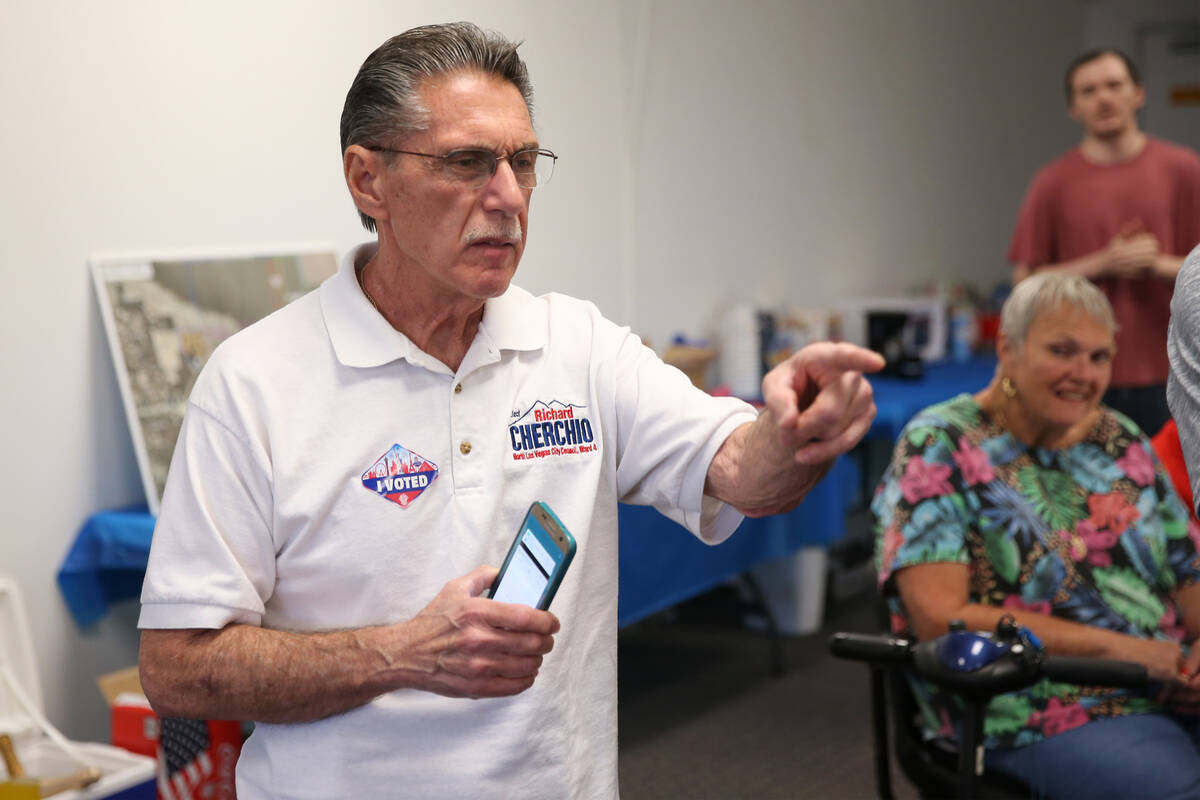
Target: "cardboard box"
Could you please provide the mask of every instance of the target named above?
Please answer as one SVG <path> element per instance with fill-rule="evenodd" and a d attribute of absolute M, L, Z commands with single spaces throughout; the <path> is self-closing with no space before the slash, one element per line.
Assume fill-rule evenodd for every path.
<path fill-rule="evenodd" d="M 160 728 L 159 719 L 150 706 L 141 688 L 137 667 L 134 666 L 98 677 L 97 683 L 111 710 L 111 744 L 129 751 L 153 758 L 157 758 Z"/>

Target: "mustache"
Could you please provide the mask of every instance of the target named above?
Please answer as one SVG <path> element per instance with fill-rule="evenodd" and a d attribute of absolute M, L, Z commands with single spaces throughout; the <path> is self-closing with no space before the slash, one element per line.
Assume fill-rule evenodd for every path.
<path fill-rule="evenodd" d="M 498 239 L 523 241 L 523 233 L 519 221 L 514 218 L 505 223 L 470 229 L 463 234 L 463 243 L 469 245 L 481 240 Z"/>

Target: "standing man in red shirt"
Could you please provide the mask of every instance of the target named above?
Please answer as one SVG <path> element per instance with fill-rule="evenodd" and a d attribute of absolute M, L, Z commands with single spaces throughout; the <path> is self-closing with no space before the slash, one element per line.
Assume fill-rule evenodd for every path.
<path fill-rule="evenodd" d="M 1014 283 L 1039 269 L 1057 269 L 1084 275 L 1094 281 L 1110 299 L 1119 325 L 1111 385 L 1103 402 L 1133 419 L 1149 435 L 1155 434 L 1171 416 L 1164 397 L 1167 373 L 1166 339 L 1174 281 L 1184 257 L 1200 240 L 1200 156 L 1191 149 L 1148 136 L 1140 130 L 1137 115 L 1146 98 L 1137 68 L 1128 56 L 1114 49 L 1086 52 L 1069 65 L 1065 81 L 1070 117 L 1083 126 L 1083 143 L 1036 173 L 1024 199 L 1007 257 L 1014 265 Z"/>

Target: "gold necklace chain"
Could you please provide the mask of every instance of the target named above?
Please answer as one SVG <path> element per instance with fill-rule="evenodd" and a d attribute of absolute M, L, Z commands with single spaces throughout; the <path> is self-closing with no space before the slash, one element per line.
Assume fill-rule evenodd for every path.
<path fill-rule="evenodd" d="M 375 300 L 365 286 L 365 281 L 366 265 L 361 269 L 356 269 L 356 275 L 359 286 L 364 295 L 376 312 L 382 314 Z"/>

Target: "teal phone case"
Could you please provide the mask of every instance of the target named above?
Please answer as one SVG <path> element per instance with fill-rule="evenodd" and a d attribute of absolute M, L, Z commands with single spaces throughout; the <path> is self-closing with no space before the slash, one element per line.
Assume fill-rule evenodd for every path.
<path fill-rule="evenodd" d="M 544 610 L 548 608 L 559 587 L 568 567 L 573 559 L 577 548 L 576 541 L 568 529 L 549 506 L 541 501 L 534 501 L 520 525 L 498 574 L 488 591 L 488 597 L 494 596 L 514 554 L 519 546 L 528 519 L 536 509 L 542 510 L 564 538 L 567 546 L 565 551 L 552 542 L 553 552 L 561 553 L 562 559 L 557 561 L 539 600 L 535 607 Z"/>

